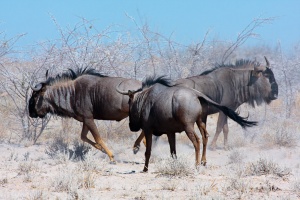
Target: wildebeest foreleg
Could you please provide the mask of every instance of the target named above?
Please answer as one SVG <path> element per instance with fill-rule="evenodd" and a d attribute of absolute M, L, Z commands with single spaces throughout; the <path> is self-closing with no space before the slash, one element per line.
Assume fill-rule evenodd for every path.
<path fill-rule="evenodd" d="M 217 149 L 216 148 L 216 144 L 218 137 L 222 130 L 225 123 L 225 121 L 227 118 L 227 117 L 224 113 L 220 111 L 219 114 L 217 125 L 216 132 L 212 141 L 210 145 L 210 148 L 213 150 Z"/>
<path fill-rule="evenodd" d="M 94 145 L 90 143 L 92 145 L 96 148 L 100 150 L 104 149 L 104 150 L 109 157 L 111 162 L 115 163 L 114 158 L 114 157 L 111 151 L 109 150 L 104 142 L 100 136 L 99 132 L 98 131 L 97 127 L 93 120 L 87 120 L 83 122 L 83 126 L 85 126 L 90 130 L 96 143 L 94 143 Z M 82 128 L 85 129 L 84 127 Z"/>
<path fill-rule="evenodd" d="M 147 172 L 148 170 L 149 160 L 151 155 L 152 139 L 152 132 L 148 132 L 146 133 L 145 131 L 144 135 L 145 133 L 146 144 L 145 159 L 145 163 L 144 167 L 143 172 Z"/>
<path fill-rule="evenodd" d="M 176 151 L 176 137 L 175 133 L 168 133 L 167 135 L 170 147 L 170 151 L 172 158 L 176 158 L 175 159 L 177 158 Z"/>
<path fill-rule="evenodd" d="M 201 122 L 202 121 L 197 121 L 197 125 L 201 133 L 202 137 L 203 148 L 201 160 L 201 164 L 205 166 L 207 161 L 206 160 L 206 152 L 208 137 L 209 135 L 206 129 L 206 127 L 205 123 Z"/>
<path fill-rule="evenodd" d="M 198 136 L 196 134 L 193 127 L 193 123 L 192 125 L 186 127 L 185 131 L 188 137 L 192 142 L 194 146 L 195 150 L 196 162 L 196 166 L 199 166 L 200 162 L 199 160 L 200 150 L 200 140 Z"/>

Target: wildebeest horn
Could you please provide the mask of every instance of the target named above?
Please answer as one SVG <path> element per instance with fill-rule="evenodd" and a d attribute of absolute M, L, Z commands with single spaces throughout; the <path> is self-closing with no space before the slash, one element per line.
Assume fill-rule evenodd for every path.
<path fill-rule="evenodd" d="M 129 95 L 129 92 L 122 91 L 120 90 L 116 87 L 117 92 L 123 95 Z"/>
<path fill-rule="evenodd" d="M 116 91 L 121 94 L 124 95 L 132 95 L 142 90 L 141 88 L 137 90 L 133 91 L 135 90 L 128 90 L 128 92 L 123 91 L 119 90 L 119 86 L 121 83 L 116 87 Z"/>
<path fill-rule="evenodd" d="M 42 87 L 42 83 L 40 83 L 34 87 L 31 86 L 31 89 L 36 92 L 40 90 Z"/>
<path fill-rule="evenodd" d="M 270 68 L 270 64 L 267 58 L 265 57 L 267 56 L 264 56 L 266 63 L 267 67 Z"/>

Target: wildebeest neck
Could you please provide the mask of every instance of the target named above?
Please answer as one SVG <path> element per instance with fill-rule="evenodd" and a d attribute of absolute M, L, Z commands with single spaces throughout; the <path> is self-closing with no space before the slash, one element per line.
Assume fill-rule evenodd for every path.
<path fill-rule="evenodd" d="M 49 87 L 45 94 L 45 98 L 49 103 L 49 109 L 50 113 L 55 114 L 62 117 L 71 117 L 75 116 L 74 110 L 75 104 L 75 92 L 74 81 L 70 81 L 59 84 L 57 84 L 53 86 L 49 86 Z"/>

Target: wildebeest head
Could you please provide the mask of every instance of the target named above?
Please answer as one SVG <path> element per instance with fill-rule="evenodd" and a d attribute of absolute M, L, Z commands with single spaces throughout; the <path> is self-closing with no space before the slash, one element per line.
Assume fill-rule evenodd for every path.
<path fill-rule="evenodd" d="M 46 83 L 42 82 L 33 87 L 32 88 L 33 91 L 29 101 L 29 116 L 33 118 L 37 118 L 38 117 L 42 118 L 46 116 L 46 115 L 49 111 L 49 106 L 47 102 L 44 98 L 45 90 L 46 92 L 47 87 Z"/>
<path fill-rule="evenodd" d="M 129 102 L 128 100 L 129 108 L 129 127 L 131 131 L 136 132 L 140 130 L 141 128 L 141 123 L 140 114 L 141 110 L 139 108 L 139 103 L 140 103 L 137 99 L 135 94 L 143 90 L 141 88 L 135 91 L 129 90 L 127 91 L 129 92 L 120 91 L 117 86 L 116 90 L 121 94 L 130 96 L 129 97 Z"/>
<path fill-rule="evenodd" d="M 128 90 L 128 92 L 119 90 L 119 86 L 116 87 L 117 92 L 124 95 L 128 95 L 129 97 L 129 126 L 131 131 L 135 132 L 139 131 L 142 127 L 142 122 L 141 115 L 143 111 L 147 110 L 147 108 L 143 107 L 143 103 L 146 98 L 147 100 L 148 88 L 157 83 L 159 83 L 168 87 L 170 87 L 176 85 L 175 83 L 168 79 L 164 76 L 160 76 L 156 78 L 155 76 L 152 77 L 147 77 L 145 81 L 143 81 L 142 86 L 142 87 L 137 90 Z"/>
<path fill-rule="evenodd" d="M 266 103 L 270 103 L 273 99 L 274 100 L 278 98 L 278 86 L 276 82 L 275 77 L 270 67 L 269 61 L 268 61 L 266 57 L 265 58 L 266 62 L 266 66 L 261 65 L 259 66 L 255 66 L 253 71 L 251 72 L 250 79 L 248 85 L 249 87 L 253 87 L 261 95 L 263 99 Z"/>

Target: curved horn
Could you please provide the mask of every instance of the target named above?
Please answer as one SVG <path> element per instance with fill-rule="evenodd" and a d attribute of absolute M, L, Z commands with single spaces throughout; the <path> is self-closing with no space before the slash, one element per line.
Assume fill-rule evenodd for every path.
<path fill-rule="evenodd" d="M 139 89 L 134 91 L 135 90 L 128 90 L 128 92 L 123 91 L 119 90 L 119 85 L 123 82 L 119 83 L 118 87 L 117 85 L 116 87 L 116 91 L 121 94 L 124 95 L 132 95 L 140 91 L 142 91 L 142 88 Z"/>
<path fill-rule="evenodd" d="M 121 94 L 124 95 L 129 95 L 129 92 L 122 91 L 120 90 L 116 87 L 116 91 Z"/>
<path fill-rule="evenodd" d="M 129 91 L 127 92 L 119 90 L 119 87 L 122 82 L 120 82 L 116 87 L 116 91 L 121 94 L 124 95 L 129 95 Z"/>
<path fill-rule="evenodd" d="M 34 87 L 31 86 L 31 89 L 36 92 L 40 90 L 42 87 L 42 83 L 40 83 Z"/>
<path fill-rule="evenodd" d="M 266 64 L 269 69 L 270 65 L 270 64 L 267 58 L 265 57 L 267 56 L 264 56 L 266 63 Z"/>

